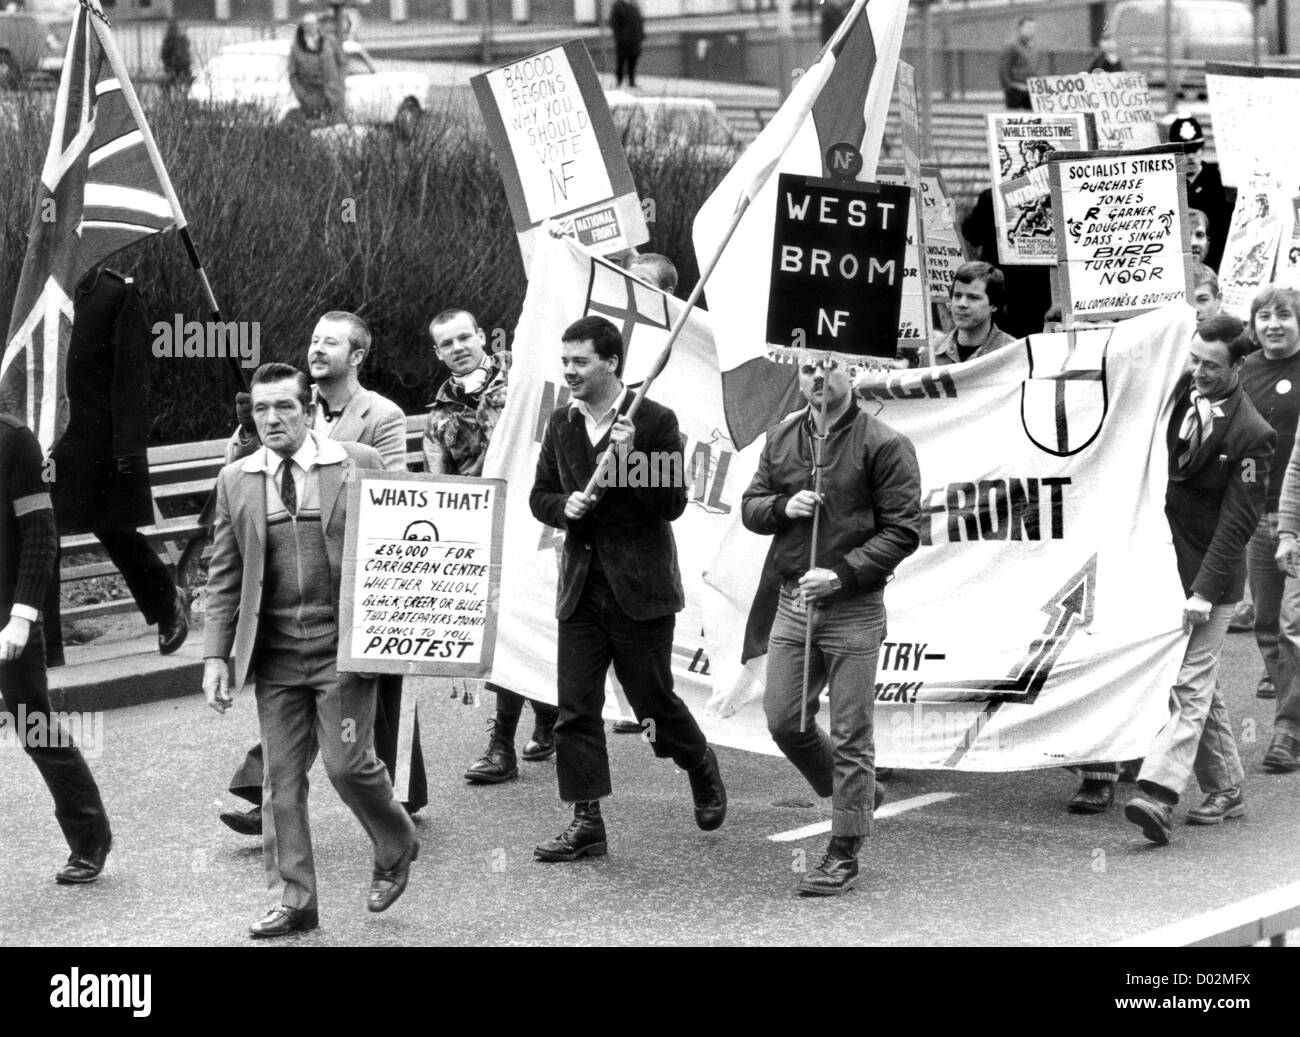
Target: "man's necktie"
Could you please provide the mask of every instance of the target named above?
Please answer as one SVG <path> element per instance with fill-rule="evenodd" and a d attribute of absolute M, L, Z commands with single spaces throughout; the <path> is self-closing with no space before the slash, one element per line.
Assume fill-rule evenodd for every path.
<path fill-rule="evenodd" d="M 1187 444 L 1178 457 L 1179 470 L 1186 471 L 1196 454 L 1212 431 L 1216 407 L 1211 401 L 1194 389 L 1190 393 L 1191 405 L 1185 415 L 1179 434 L 1179 440 Z"/>
<path fill-rule="evenodd" d="M 294 465 L 292 459 L 285 459 L 282 463 L 280 486 L 280 496 L 285 508 L 290 515 L 296 517 L 297 505 L 298 507 L 296 488 L 294 477 Z"/>

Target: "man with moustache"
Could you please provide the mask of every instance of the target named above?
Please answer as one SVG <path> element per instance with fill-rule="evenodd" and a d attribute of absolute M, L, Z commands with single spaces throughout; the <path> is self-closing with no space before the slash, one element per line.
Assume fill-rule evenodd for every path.
<path fill-rule="evenodd" d="M 385 397 L 360 386 L 358 370 L 371 351 L 371 331 L 360 317 L 347 311 L 330 311 L 322 316 L 313 330 L 307 353 L 307 366 L 313 380 L 314 430 L 325 439 L 365 444 L 377 450 L 387 471 L 407 471 L 405 417 L 400 407 Z M 260 743 L 252 748 L 230 782 L 230 793 L 254 805 L 249 809 L 224 811 L 219 815 L 224 824 L 241 834 L 254 835 L 262 832 L 263 749 Z M 390 780 L 395 780 L 403 677 L 386 673 L 377 678 L 378 700 L 374 724 L 376 753 L 387 768 Z M 428 803 L 427 782 L 417 718 L 413 723 L 409 784 L 405 809 L 413 816 Z M 236 396 L 236 410 L 240 425 L 227 448 L 227 463 L 253 453 L 259 446 L 248 393 Z"/>
<path fill-rule="evenodd" d="M 312 387 L 306 376 L 288 365 L 269 363 L 255 371 L 250 390 L 252 412 L 262 446 L 246 458 L 226 465 L 218 477 L 213 549 L 207 585 L 203 688 L 208 704 L 221 713 L 233 705 L 232 690 L 254 684 L 274 833 L 265 839 L 266 860 L 274 860 L 283 888 L 281 902 L 248 930 L 253 937 L 268 938 L 316 928 L 318 921 L 316 880 L 307 810 L 309 769 L 318 751 L 332 785 L 361 823 L 374 847 L 374 872 L 367 905 L 370 912 L 384 912 L 404 893 L 419 846 L 411 819 L 394 798 L 391 783 L 372 746 L 376 696 L 373 678 L 338 670 L 339 604 L 347 510 L 343 485 L 351 469 L 383 469 L 381 456 L 369 446 L 332 440 L 311 429 Z"/>
<path fill-rule="evenodd" d="M 774 538 L 763 570 L 780 583 L 780 596 L 769 644 L 764 704 L 769 731 L 777 745 L 821 797 L 832 797 L 831 840 L 820 864 L 804 876 L 797 888 L 801 895 L 839 895 L 854 887 L 858 878 L 858 854 L 864 837 L 869 835 L 876 800 L 873 717 L 876 665 L 887 622 L 882 591 L 898 565 L 920 546 L 920 472 L 912 442 L 855 405 L 849 369 L 834 363 L 804 361 L 799 370 L 799 387 L 809 405 L 770 430 L 755 474 L 742 499 L 742 521 L 748 530 Z M 812 653 L 806 697 L 808 722 L 800 732 L 806 626 L 812 624 Z M 815 723 L 821 689 L 829 684 L 832 735 L 828 737 Z M 821 444 L 822 494 L 813 491 L 815 437 L 826 436 Z M 816 568 L 809 568 L 814 513 L 820 508 Z"/>
<path fill-rule="evenodd" d="M 429 332 L 437 355 L 450 372 L 431 405 L 423 441 L 426 470 L 433 473 L 480 477 L 491 436 L 507 398 L 508 367 L 504 357 L 486 353 L 486 337 L 473 314 L 455 307 L 441 312 L 430 321 Z M 526 697 L 488 681 L 484 687 L 496 695 L 496 711 L 489 723 L 489 742 L 482 756 L 468 767 L 463 777 L 472 784 L 499 784 L 519 777 L 514 740 Z M 559 713 L 555 706 L 529 699 L 535 718 L 534 730 L 521 755 L 526 762 L 540 762 L 555 755 L 553 731 Z"/>
<path fill-rule="evenodd" d="M 1184 593 L 1183 630 L 1190 634 L 1171 697 L 1172 713 L 1146 752 L 1137 780 L 1141 793 L 1130 800 L 1123 811 L 1151 842 L 1165 846 L 1171 839 L 1173 810 L 1193 773 L 1207 798 L 1187 815 L 1188 824 L 1213 825 L 1246 812 L 1241 787 L 1244 774 L 1217 678 L 1224 635 L 1245 583 L 1244 551 L 1269 496 L 1269 468 L 1276 436 L 1246 393 L 1243 368 L 1251 344 L 1239 320 L 1220 314 L 1200 323 L 1189 347 L 1189 369 L 1178 381 L 1168 428 L 1169 472 L 1165 505 Z"/>
<path fill-rule="evenodd" d="M 676 616 L 685 603 L 671 523 L 685 511 L 686 486 L 609 486 L 590 496 L 585 491 L 607 446 L 630 455 L 621 472 L 634 467 L 637 453 L 668 462 L 652 469 L 682 472 L 682 437 L 673 411 L 645 398 L 634 423 L 625 416 L 633 397 L 621 381 L 625 347 L 618 329 L 604 317 L 586 316 L 571 324 L 561 336 L 561 363 L 573 402 L 555 409 L 547 423 L 530 498 L 531 513 L 543 524 L 566 531 L 557 594 L 557 667 L 559 718 L 555 730 L 559 799 L 573 805 L 573 821 L 563 832 L 534 849 L 537 860 L 563 862 L 607 854 L 607 837 L 598 801 L 612 792 L 602 711 L 607 673 L 611 662 L 638 721 L 653 721 L 652 749 L 657 757 L 670 758 L 689 775 L 697 825 L 706 832 L 719 828 L 726 818 L 727 800 L 715 756 L 693 716 L 673 689 L 671 658 Z"/>

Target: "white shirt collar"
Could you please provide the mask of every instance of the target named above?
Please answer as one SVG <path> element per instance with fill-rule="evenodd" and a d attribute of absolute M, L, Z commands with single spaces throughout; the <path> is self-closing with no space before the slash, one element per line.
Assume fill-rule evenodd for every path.
<path fill-rule="evenodd" d="M 293 456 L 293 460 L 305 471 L 314 466 L 339 463 L 346 459 L 347 453 L 338 442 L 321 436 L 314 430 L 309 430 L 304 442 Z M 241 470 L 247 472 L 278 472 L 282 459 L 263 445 L 243 462 Z"/>
<path fill-rule="evenodd" d="M 593 414 L 585 401 L 577 399 L 573 399 L 570 404 L 570 411 L 576 410 L 581 413 L 585 420 L 593 424 L 600 425 L 610 418 L 611 414 L 617 416 L 627 392 L 627 387 L 623 386 L 608 408 L 598 417 Z"/>

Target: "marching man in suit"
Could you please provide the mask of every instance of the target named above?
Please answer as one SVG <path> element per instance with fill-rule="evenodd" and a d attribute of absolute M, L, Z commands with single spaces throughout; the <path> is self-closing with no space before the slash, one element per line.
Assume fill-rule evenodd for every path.
<path fill-rule="evenodd" d="M 325 313 L 316 324 L 307 351 L 307 365 L 313 381 L 314 431 L 334 441 L 365 444 L 377 450 L 387 471 L 407 471 L 405 417 L 399 405 L 359 384 L 359 368 L 372 349 L 369 329 L 361 318 L 344 310 Z M 219 816 L 225 825 L 244 835 L 262 833 L 263 752 L 260 744 L 250 750 L 230 781 L 230 793 L 252 804 L 251 809 L 222 811 Z M 403 676 L 387 674 L 378 677 L 378 702 L 374 727 L 376 752 L 388 771 L 391 780 L 395 779 Z M 236 396 L 236 410 L 240 425 L 227 447 L 227 462 L 248 456 L 260 446 L 247 393 Z M 417 721 L 413 723 L 410 777 L 405 807 L 411 816 L 428 804 L 427 783 Z"/>
<path fill-rule="evenodd" d="M 1188 812 L 1187 823 L 1209 825 L 1245 814 L 1241 785 L 1244 774 L 1217 678 L 1222 643 L 1236 603 L 1241 600 L 1245 579 L 1245 550 L 1266 501 L 1275 433 L 1242 390 L 1240 371 L 1251 346 L 1240 320 L 1223 314 L 1201 321 L 1190 347 L 1190 370 L 1179 380 L 1167 433 L 1169 472 L 1165 507 L 1186 599 L 1182 626 L 1190 635 L 1171 697 L 1171 714 L 1146 753 L 1137 781 L 1142 793 L 1128 802 L 1124 814 L 1154 843 L 1165 846 L 1171 839 L 1173 810 L 1193 773 L 1207 796 L 1202 804 Z"/>
<path fill-rule="evenodd" d="M 606 446 L 650 456 L 652 469 L 681 472 L 682 439 L 674 412 L 646 398 L 634 424 L 624 415 L 633 397 L 620 380 L 625 347 L 618 329 L 603 317 L 587 316 L 570 325 L 562 336 L 562 365 L 574 402 L 553 412 L 547 424 L 530 499 L 532 514 L 546 525 L 566 531 L 555 611 L 559 622 L 557 660 L 559 718 L 554 730 L 560 800 L 573 804 L 573 821 L 564 832 L 536 847 L 534 856 L 543 861 L 570 861 L 608 852 L 599 801 L 612 791 L 602 714 L 606 676 L 611 662 L 638 721 L 653 721 L 652 750 L 688 772 L 697 826 L 708 832 L 723 824 L 728 804 L 714 753 L 689 710 L 673 690 L 671 659 L 676 614 L 685 604 L 671 523 L 686 510 L 686 485 L 638 487 L 613 485 L 593 497 L 584 491 Z"/>
<path fill-rule="evenodd" d="M 370 447 L 328 439 L 312 430 L 312 389 L 306 376 L 289 365 L 270 363 L 256 370 L 250 387 L 253 416 L 263 446 L 248 457 L 225 466 L 218 478 L 213 554 L 208 577 L 203 688 L 209 704 L 221 713 L 233 704 L 232 690 L 254 683 L 273 827 L 264 840 L 268 861 L 274 853 L 283 887 L 282 903 L 249 928 L 253 937 L 278 937 L 318 925 L 316 883 L 307 813 L 308 771 L 319 748 L 329 779 L 374 843 L 375 863 L 368 909 L 383 912 L 403 894 L 419 847 L 412 821 L 393 796 L 392 785 L 372 746 L 376 698 L 375 679 L 337 671 L 338 619 L 346 512 L 343 483 L 356 468 L 383 469 L 381 457 Z M 233 684 L 228 658 L 234 650 Z"/>

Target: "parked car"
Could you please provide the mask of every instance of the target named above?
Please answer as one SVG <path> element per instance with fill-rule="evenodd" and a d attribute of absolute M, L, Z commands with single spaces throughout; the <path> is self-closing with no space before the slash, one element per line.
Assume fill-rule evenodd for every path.
<path fill-rule="evenodd" d="M 712 99 L 636 95 L 612 89 L 605 93 L 612 117 L 625 146 L 634 145 L 657 150 L 688 147 L 701 149 L 705 156 L 733 162 L 745 147 L 721 115 Z"/>
<path fill-rule="evenodd" d="M 61 70 L 73 12 L 76 7 L 76 0 L 26 0 L 22 7 L 14 9 L 0 9 L 0 90 L 15 89 L 27 81 L 56 79 Z"/>
<path fill-rule="evenodd" d="M 1172 55 L 1175 62 L 1174 81 L 1177 93 L 1205 96 L 1204 62 L 1208 61 L 1251 62 L 1254 54 L 1252 4 L 1235 0 L 1173 0 Z M 1165 85 L 1165 0 L 1120 0 L 1110 12 L 1109 27 L 1120 47 L 1121 57 L 1127 70 L 1144 72 L 1151 86 L 1163 89 Z M 1261 31 L 1259 54 L 1266 55 L 1271 51 L 1267 34 Z"/>
<path fill-rule="evenodd" d="M 223 47 L 197 72 L 189 94 L 193 100 L 250 104 L 273 112 L 281 120 L 299 107 L 289 82 L 288 62 L 292 39 L 271 39 Z M 428 76 L 410 69 L 382 70 L 359 44 L 350 40 L 343 43 L 345 62 L 345 103 L 349 122 L 365 124 L 412 122 L 428 107 L 432 90 Z"/>

